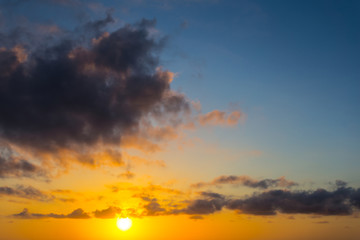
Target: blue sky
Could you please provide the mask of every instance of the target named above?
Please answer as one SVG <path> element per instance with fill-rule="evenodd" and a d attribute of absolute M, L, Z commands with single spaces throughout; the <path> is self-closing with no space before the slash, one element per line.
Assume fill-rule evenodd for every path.
<path fill-rule="evenodd" d="M 359 169 L 359 138 L 360 96 L 358 91 L 360 84 L 359 54 L 360 50 L 359 15 L 359 3 L 355 1 L 342 2 L 336 1 L 250 1 L 221 1 L 221 4 L 196 3 L 185 6 L 175 6 L 173 10 L 164 11 L 164 21 L 158 18 L 159 26 L 170 31 L 169 22 L 185 20 L 189 26 L 173 37 L 173 44 L 186 58 L 171 55 L 171 46 L 168 50 L 171 60 L 168 68 L 181 73 L 174 85 L 180 87 L 190 98 L 199 99 L 205 109 L 225 107 L 230 103 L 237 103 L 248 116 L 246 123 L 230 134 L 222 131 L 218 136 L 228 146 L 240 149 L 250 147 L 264 151 L 263 161 L 264 167 L 274 165 L 301 176 L 309 174 L 324 180 L 330 176 L 347 179 L 358 183 L 359 179 L 355 169 Z M 175 10 L 177 14 L 172 15 Z"/>

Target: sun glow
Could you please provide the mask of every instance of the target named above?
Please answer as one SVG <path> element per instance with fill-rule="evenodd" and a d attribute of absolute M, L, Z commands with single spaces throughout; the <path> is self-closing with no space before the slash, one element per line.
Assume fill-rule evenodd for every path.
<path fill-rule="evenodd" d="M 118 218 L 117 221 L 117 226 L 120 230 L 125 231 L 126 231 L 131 228 L 132 224 L 132 220 L 127 217 L 128 218 Z"/>

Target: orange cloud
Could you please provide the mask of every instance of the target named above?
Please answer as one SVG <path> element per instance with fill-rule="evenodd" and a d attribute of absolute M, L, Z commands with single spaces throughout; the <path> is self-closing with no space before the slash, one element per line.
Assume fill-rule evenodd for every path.
<path fill-rule="evenodd" d="M 210 112 L 205 114 L 201 114 L 198 116 L 198 120 L 201 126 L 211 125 L 216 126 L 214 125 L 231 126 L 237 125 L 241 118 L 244 118 L 245 116 L 242 112 L 238 111 L 233 111 L 229 113 L 227 113 L 224 111 L 214 110 Z"/>

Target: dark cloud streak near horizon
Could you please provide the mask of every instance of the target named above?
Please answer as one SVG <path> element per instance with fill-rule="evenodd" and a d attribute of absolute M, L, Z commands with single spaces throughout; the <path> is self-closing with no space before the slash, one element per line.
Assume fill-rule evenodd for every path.
<path fill-rule="evenodd" d="M 82 210 L 84 209 L 79 208 L 68 214 L 59 214 L 51 213 L 47 214 L 33 213 L 29 213 L 28 209 L 26 208 L 24 208 L 24 210 L 18 214 L 16 214 L 12 215 L 13 218 L 26 219 L 34 219 L 51 218 L 64 219 L 62 218 L 81 219 L 87 219 L 92 217 L 87 213 Z"/>
<path fill-rule="evenodd" d="M 213 214 L 224 209 L 234 210 L 241 214 L 256 215 L 260 216 L 275 215 L 278 213 L 285 214 L 311 214 L 327 216 L 331 215 L 342 216 L 353 214 L 355 209 L 360 209 L 360 189 L 342 186 L 332 191 L 322 189 L 318 189 L 314 191 L 298 191 L 276 190 L 267 191 L 242 198 L 235 198 L 212 192 L 200 192 L 202 198 L 189 201 L 185 208 L 174 208 L 169 204 L 170 210 L 160 204 L 156 198 L 143 197 L 142 199 L 146 202 L 138 212 L 134 209 L 125 209 L 129 216 L 134 217 L 175 215 L 184 214 L 192 216 L 197 216 Z M 37 218 L 90 218 L 92 216 L 80 209 L 75 210 L 72 214 L 48 214 L 30 213 L 26 208 L 22 212 L 9 216 L 11 217 L 28 219 Z M 106 219 L 113 218 L 122 213 L 125 210 L 115 206 L 111 206 L 106 209 L 93 211 L 93 217 Z"/>
<path fill-rule="evenodd" d="M 275 215 L 279 212 L 285 214 L 307 214 L 330 215 L 351 215 L 355 208 L 360 209 L 360 190 L 342 185 L 332 192 L 324 189 L 318 189 L 314 191 L 300 191 L 272 190 L 253 194 L 252 196 L 238 199 L 211 192 L 210 193 L 202 192 L 203 199 L 196 199 L 190 202 L 186 208 L 173 210 L 173 214 L 177 214 L 181 213 L 193 215 L 211 214 L 222 210 L 224 207 L 231 210 L 235 210 L 242 214 L 261 215 Z"/>

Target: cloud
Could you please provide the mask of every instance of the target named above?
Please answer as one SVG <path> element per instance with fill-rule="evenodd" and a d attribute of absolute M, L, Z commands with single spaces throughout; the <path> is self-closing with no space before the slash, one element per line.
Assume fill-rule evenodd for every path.
<path fill-rule="evenodd" d="M 57 198 L 58 200 L 66 203 L 71 202 L 72 203 L 76 202 L 76 199 L 72 198 Z"/>
<path fill-rule="evenodd" d="M 58 174 L 71 163 L 75 162 L 90 166 L 98 166 L 102 164 L 124 165 L 122 154 L 125 148 L 133 148 L 147 153 L 162 150 L 168 141 L 179 138 L 182 130 L 189 129 L 185 125 L 192 124 L 198 126 L 213 125 L 232 126 L 238 123 L 244 115 L 239 111 L 227 112 L 216 110 L 203 114 L 198 111 L 193 112 L 191 101 L 182 93 L 172 90 L 170 85 L 176 74 L 166 70 L 159 64 L 159 55 L 166 43 L 166 38 L 155 32 L 156 20 L 142 20 L 134 24 L 123 24 L 120 29 L 108 31 L 115 21 L 109 10 L 103 19 L 86 22 L 73 30 L 66 30 L 54 24 L 47 24 L 27 22 L 25 27 L 12 24 L 0 31 L 0 141 L 16 149 L 21 149 L 23 154 L 30 157 L 16 160 L 4 158 L 0 160 L 0 171 L 4 168 L 11 169 L 0 174 L 17 177 L 26 176 L 38 176 L 41 169 L 29 160 L 36 159 L 42 167 L 46 167 L 49 177 L 55 170 Z M 72 6 L 82 1 L 55 0 L 50 3 Z M 4 4 L 8 7 L 15 8 L 25 0 L 16 4 Z M 165 165 L 162 161 L 156 161 L 148 164 Z"/>
<path fill-rule="evenodd" d="M 240 119 L 245 117 L 245 116 L 242 112 L 238 111 L 233 111 L 229 113 L 222 111 L 216 110 L 214 110 L 210 112 L 205 114 L 200 114 L 198 117 L 198 121 L 202 126 L 209 125 L 215 125 L 232 126 L 237 125 Z"/>
<path fill-rule="evenodd" d="M 127 171 L 118 175 L 118 177 L 122 177 L 125 178 L 130 179 L 134 178 L 135 174 L 132 172 L 128 170 Z"/>
<path fill-rule="evenodd" d="M 314 223 L 321 224 L 328 224 L 330 222 L 326 221 L 319 221 Z"/>
<path fill-rule="evenodd" d="M 359 189 L 347 188 L 341 187 L 333 191 L 328 191 L 324 189 L 320 189 L 313 191 L 299 191 L 273 190 L 254 195 L 244 199 L 232 199 L 227 202 L 226 207 L 233 210 L 237 210 L 241 213 L 257 215 L 274 215 L 278 212 L 289 214 L 307 214 L 330 215 L 348 215 L 352 214 L 354 206 L 355 207 L 359 208 L 359 202 L 358 198 Z"/>
<path fill-rule="evenodd" d="M 70 213 L 65 215 L 63 214 L 59 214 L 51 213 L 47 214 L 33 213 L 29 213 L 29 212 L 27 208 L 23 208 L 25 209 L 21 212 L 17 214 L 13 214 L 11 217 L 23 219 L 31 219 L 50 218 L 56 218 L 60 219 L 63 218 L 82 219 L 87 219 L 92 217 L 87 213 L 85 212 L 80 208 L 79 208 Z"/>
<path fill-rule="evenodd" d="M 290 188 L 290 187 L 298 185 L 298 184 L 292 181 L 285 179 L 285 177 L 281 177 L 277 179 L 270 179 L 256 180 L 251 178 L 247 176 L 241 176 L 229 175 L 227 176 L 220 176 L 214 179 L 213 181 L 209 182 L 200 182 L 192 185 L 192 187 L 196 188 L 200 188 L 208 186 L 219 186 L 227 184 L 238 185 L 244 186 L 252 188 L 267 189 L 273 187 L 279 187 Z"/>
<path fill-rule="evenodd" d="M 352 205 L 360 209 L 360 188 L 357 188 L 359 189 L 353 191 L 351 197 L 350 201 Z"/>
<path fill-rule="evenodd" d="M 163 214 L 167 212 L 166 211 L 164 207 L 163 209 L 160 204 L 159 204 L 157 199 L 155 198 L 150 199 L 145 197 L 144 196 L 143 200 L 149 202 L 143 206 L 146 211 L 144 215 L 149 216 L 165 215 Z"/>
<path fill-rule="evenodd" d="M 177 209 L 172 211 L 173 214 L 178 214 L 180 213 L 192 215 L 205 215 L 212 214 L 218 211 L 221 211 L 224 206 L 225 206 L 226 202 L 226 200 L 224 196 L 220 194 L 216 193 L 208 192 L 201 192 L 200 194 L 204 197 L 206 198 L 202 199 L 198 199 L 191 201 L 187 207 L 182 209 Z"/>
<path fill-rule="evenodd" d="M 5 187 L 0 187 L 0 195 L 12 196 L 22 198 L 46 202 L 51 201 L 55 198 L 54 196 L 47 194 L 31 186 L 26 187 L 22 185 L 19 185 L 15 187 L 17 188 Z"/>
<path fill-rule="evenodd" d="M 17 177 L 32 177 L 37 176 L 46 177 L 46 174 L 44 170 L 40 167 L 39 166 L 34 164 L 29 161 L 24 159 L 16 154 L 10 147 L 6 145 L 0 144 L 0 178 Z"/>
<path fill-rule="evenodd" d="M 271 215 L 276 215 L 277 213 L 290 214 L 289 219 L 294 219 L 293 214 L 308 214 L 317 216 L 340 215 L 351 215 L 356 208 L 360 210 L 358 196 L 360 189 L 356 189 L 349 187 L 338 187 L 336 190 L 330 191 L 323 189 L 319 189 L 312 191 L 302 191 L 272 190 L 259 193 L 255 193 L 251 196 L 246 196 L 243 198 L 236 198 L 213 192 L 199 192 L 200 198 L 195 199 L 188 201 L 181 201 L 175 204 L 171 201 L 164 199 L 160 200 L 146 193 L 136 194 L 132 197 L 139 197 L 145 202 L 135 209 L 122 209 L 114 205 L 102 210 L 95 210 L 92 215 L 85 212 L 80 208 L 69 214 L 59 214 L 51 213 L 47 214 L 31 213 L 26 209 L 19 213 L 10 216 L 17 218 L 25 218 L 29 219 L 38 218 L 73 218 L 84 219 L 92 217 L 99 218 L 114 218 L 119 215 L 126 213 L 127 216 L 137 217 L 150 216 L 160 216 L 184 214 L 192 216 L 192 219 L 201 219 L 201 216 L 212 214 L 222 211 L 224 209 L 234 210 L 240 214 L 258 215 L 262 216 Z M 1 188 L 1 191 L 7 194 L 12 194 L 13 189 Z M 162 205 L 160 202 L 167 203 Z"/>
<path fill-rule="evenodd" d="M 116 164 L 123 164 L 120 151 L 111 149 L 119 146 L 139 148 L 148 151 L 157 151 L 161 149 L 158 142 L 177 138 L 176 127 L 181 123 L 183 114 L 190 114 L 191 108 L 186 96 L 170 89 L 174 74 L 159 67 L 159 54 L 165 43 L 165 38 L 151 35 L 149 31 L 155 27 L 156 20 L 144 20 L 132 25 L 128 24 L 112 32 L 105 32 L 106 25 L 115 21 L 108 13 L 105 19 L 88 22 L 71 34 L 56 34 L 50 38 L 45 37 L 40 41 L 28 41 L 28 35 L 37 35 L 22 28 L 0 34 L 0 141 L 4 143 L 20 149 L 46 165 L 60 164 L 64 167 L 72 160 L 88 165 L 99 165 L 105 158 Z M 36 176 L 40 171 L 39 167 L 24 159 L 0 156 L 0 176 Z M 48 31 L 60 32 L 54 25 Z M 101 154 L 93 149 L 102 149 Z M 43 42 L 38 44 L 32 42 Z"/>
<path fill-rule="evenodd" d="M 9 177 L 32 177 L 35 175 L 43 175 L 43 173 L 41 169 L 37 166 L 24 159 L 8 158 L 4 158 L 0 156 L 0 178 Z"/>
<path fill-rule="evenodd" d="M 119 214 L 123 211 L 120 208 L 111 206 L 106 209 L 101 210 L 97 210 L 92 213 L 94 213 L 94 217 L 99 218 L 107 219 L 111 218 L 115 218 L 117 215 L 118 214 Z"/>
<path fill-rule="evenodd" d="M 148 186 L 136 186 L 130 185 L 121 186 L 121 184 L 117 184 L 113 185 L 109 185 L 108 188 L 110 188 L 112 192 L 117 193 L 115 192 L 123 191 L 127 191 L 138 192 L 133 196 L 143 198 L 144 195 L 162 194 L 177 195 L 181 195 L 184 193 L 181 191 L 176 189 L 164 187 L 160 185 L 149 184 Z"/>
<path fill-rule="evenodd" d="M 206 215 L 221 211 L 224 208 L 236 211 L 241 214 L 260 215 L 276 215 L 278 212 L 284 214 L 305 214 L 328 215 L 351 215 L 355 208 L 360 209 L 359 198 L 360 189 L 356 189 L 349 187 L 338 187 L 335 191 L 330 191 L 323 189 L 318 189 L 314 191 L 300 191 L 278 190 L 272 190 L 253 194 L 252 196 L 239 199 L 212 192 L 200 192 L 202 198 L 189 201 L 188 206 L 178 209 L 174 209 L 170 211 L 173 214 Z"/>
<path fill-rule="evenodd" d="M 0 53 L 0 60 L 2 68 L 0 72 L 0 105 L 1 113 L 0 122 L 1 138 L 12 143 L 39 149 L 45 149 L 52 150 L 60 148 L 68 148 L 74 145 L 92 145 L 100 141 L 106 144 L 120 144 L 122 135 L 132 135 L 138 131 L 140 120 L 150 114 L 160 117 L 169 113 L 176 113 L 188 110 L 189 106 L 187 100 L 182 96 L 170 90 L 170 78 L 166 71 L 158 69 L 158 58 L 156 53 L 163 47 L 163 41 L 150 38 L 147 29 L 155 24 L 154 20 L 144 20 L 133 26 L 127 25 L 101 39 L 94 45 L 87 47 L 70 40 L 63 40 L 54 46 L 45 45 L 33 52 L 28 52 L 27 61 L 22 62 L 15 49 L 3 49 Z M 108 15 L 106 19 L 88 23 L 86 26 L 87 32 L 100 29 L 113 19 Z"/>

